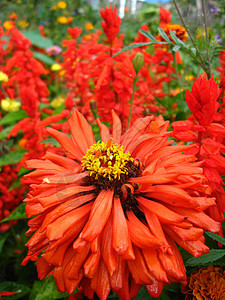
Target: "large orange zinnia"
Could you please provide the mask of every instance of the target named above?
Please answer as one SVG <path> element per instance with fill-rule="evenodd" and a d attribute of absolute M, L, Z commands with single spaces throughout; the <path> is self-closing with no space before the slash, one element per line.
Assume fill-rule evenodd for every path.
<path fill-rule="evenodd" d="M 202 169 L 192 155 L 184 155 L 182 151 L 194 146 L 172 145 L 168 138 L 168 123 L 160 116 L 156 118 L 152 116 L 137 120 L 132 127 L 121 137 L 121 122 L 113 111 L 113 122 L 112 135 L 107 127 L 98 120 L 97 122 L 101 131 L 101 142 L 96 143 L 91 127 L 80 113 L 75 111 L 69 121 L 71 137 L 50 128 L 48 132 L 60 143 L 67 153 L 67 157 L 51 153 L 47 153 L 42 160 L 31 160 L 27 162 L 27 167 L 37 169 L 25 176 L 31 184 L 31 190 L 26 199 L 26 210 L 28 217 L 34 217 L 29 222 L 28 234 L 35 232 L 27 244 L 29 251 L 24 264 L 30 259 L 37 260 L 37 268 L 40 280 L 53 273 L 59 291 L 72 293 L 79 284 L 83 287 L 85 295 L 92 298 L 95 291 L 101 300 L 106 299 L 111 289 L 117 293 L 122 300 L 134 298 L 141 286 L 145 285 L 151 295 L 157 297 L 165 284 L 172 282 L 186 283 L 186 274 L 184 265 L 176 243 L 194 255 L 198 256 L 209 251 L 204 243 L 203 230 L 217 232 L 220 226 L 203 211 L 209 207 L 215 205 L 215 199 L 209 197 L 210 189 L 206 184 Z"/>

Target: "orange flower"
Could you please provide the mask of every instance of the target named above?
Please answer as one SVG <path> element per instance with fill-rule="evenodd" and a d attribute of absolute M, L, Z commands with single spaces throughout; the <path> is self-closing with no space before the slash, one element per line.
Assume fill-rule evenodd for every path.
<path fill-rule="evenodd" d="M 194 300 L 203 299 L 201 300 L 212 299 L 225 299 L 225 272 L 222 268 L 214 266 L 207 266 L 209 267 L 202 268 L 192 273 L 188 281 L 188 285 L 187 290 L 188 295 L 193 295 L 192 299 Z"/>
<path fill-rule="evenodd" d="M 29 228 L 27 235 L 34 233 L 28 242 L 29 252 L 23 263 L 24 265 L 29 259 L 36 260 L 40 280 L 53 273 L 59 291 L 73 293 L 79 283 L 87 297 L 92 298 L 95 291 L 101 300 L 106 300 L 111 289 L 117 293 L 121 299 L 134 298 L 142 285 L 146 285 L 148 292 L 155 297 L 159 296 L 164 285 L 174 281 L 186 283 L 186 274 L 184 265 L 176 243 L 196 257 L 209 251 L 204 244 L 203 230 L 218 232 L 220 224 L 211 219 L 204 211 L 215 204 L 215 200 L 205 193 L 209 188 L 205 183 L 205 178 L 193 155 L 184 155 L 183 151 L 194 146 L 170 145 L 167 130 L 169 123 L 163 120 L 162 116 L 157 117 L 151 116 L 137 120 L 131 128 L 121 135 L 121 123 L 117 115 L 112 111 L 113 125 L 111 134 L 109 128 L 97 120 L 101 133 L 101 141 L 96 143 L 91 127 L 80 113 L 75 110 L 68 122 L 71 130 L 71 137 L 49 127 L 48 132 L 60 143 L 67 153 L 66 157 L 47 152 L 42 160 L 34 159 L 27 162 L 27 167 L 37 169 L 24 177 L 31 184 L 31 190 L 26 199 L 26 211 L 29 218 Z"/>
<path fill-rule="evenodd" d="M 184 41 L 186 41 L 188 36 L 185 28 L 180 25 L 176 24 L 166 24 L 166 25 L 161 27 L 165 32 L 172 42 L 174 42 L 170 35 L 170 31 L 174 31 L 176 36 L 181 40 Z M 164 42 L 165 41 L 161 35 L 157 35 L 157 39 Z"/>

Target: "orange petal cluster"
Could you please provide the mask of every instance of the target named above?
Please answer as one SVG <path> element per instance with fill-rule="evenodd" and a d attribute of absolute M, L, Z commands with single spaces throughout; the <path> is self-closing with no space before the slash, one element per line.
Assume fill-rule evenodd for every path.
<path fill-rule="evenodd" d="M 159 296 L 165 284 L 172 282 L 180 282 L 186 285 L 186 271 L 177 244 L 196 257 L 209 252 L 204 243 L 203 231 L 219 232 L 220 225 L 206 214 L 205 210 L 215 205 L 215 198 L 210 197 L 210 189 L 207 185 L 199 163 L 195 163 L 195 156 L 183 154 L 183 151 L 195 146 L 172 145 L 168 138 L 168 121 L 164 121 L 162 116 L 157 117 L 151 116 L 139 119 L 122 136 L 120 120 L 113 111 L 113 122 L 112 135 L 106 126 L 97 120 L 101 133 L 101 140 L 109 145 L 113 143 L 123 148 L 124 153 L 129 152 L 132 158 L 127 173 L 118 180 L 108 182 L 105 178 L 93 181 L 92 177 L 81 167 L 81 162 L 87 151 L 95 142 L 91 127 L 80 113 L 75 111 L 69 121 L 71 137 L 52 129 L 47 130 L 60 143 L 67 153 L 67 157 L 48 152 L 41 160 L 34 159 L 27 162 L 27 167 L 37 169 L 24 176 L 31 184 L 31 189 L 25 201 L 30 228 L 26 235 L 34 233 L 26 245 L 29 249 L 28 256 L 23 260 L 24 265 L 29 259 L 37 261 L 38 276 L 41 280 L 53 273 L 59 292 L 73 293 L 78 285 L 82 287 L 86 296 L 91 299 L 95 292 L 101 300 L 107 299 L 111 290 L 117 293 L 122 300 L 134 299 L 142 285 L 146 285 L 148 291 L 154 298 Z"/>
<path fill-rule="evenodd" d="M 198 270 L 192 273 L 188 281 L 188 285 L 187 290 L 188 288 L 188 292 L 187 299 L 189 295 L 193 295 L 191 299 L 195 300 L 200 299 L 206 300 L 207 299 L 225 299 L 225 272 L 222 267 L 213 266 L 209 266 L 207 267 L 198 269 Z"/>

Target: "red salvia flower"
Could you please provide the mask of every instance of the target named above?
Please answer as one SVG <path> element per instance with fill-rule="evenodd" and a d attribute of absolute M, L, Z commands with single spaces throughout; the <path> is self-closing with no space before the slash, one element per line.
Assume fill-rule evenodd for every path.
<path fill-rule="evenodd" d="M 113 10 L 111 6 L 110 7 L 106 7 L 106 8 L 101 10 L 100 12 L 101 14 L 102 19 L 103 17 L 104 23 L 102 20 L 101 25 L 107 37 L 109 42 L 112 43 L 116 37 L 119 32 L 120 28 L 121 20 L 119 16 L 117 16 L 117 11 L 116 7 L 113 8 Z"/>
<path fill-rule="evenodd" d="M 210 189 L 205 183 L 205 178 L 193 155 L 185 155 L 181 152 L 194 147 L 182 145 L 171 146 L 168 140 L 168 124 L 161 116 L 138 119 L 128 131 L 121 135 L 121 122 L 117 115 L 112 111 L 113 124 L 112 135 L 106 126 L 97 120 L 101 133 L 101 142 L 96 142 L 90 126 L 81 114 L 75 111 L 69 121 L 71 139 L 65 134 L 49 127 L 48 132 L 60 143 L 67 153 L 67 157 L 47 152 L 42 160 L 34 159 L 27 162 L 27 167 L 37 169 L 25 176 L 32 185 L 26 200 L 26 212 L 30 220 L 27 235 L 34 233 L 28 242 L 29 252 L 23 263 L 24 265 L 29 259 L 37 261 L 37 268 L 40 280 L 53 273 L 59 291 L 73 293 L 79 283 L 86 296 L 92 298 L 95 291 L 101 300 L 106 300 L 111 289 L 117 293 L 121 299 L 133 299 L 142 285 L 146 285 L 150 294 L 156 297 L 161 293 L 163 285 L 173 282 L 186 283 L 186 274 L 182 259 L 176 243 L 196 257 L 210 250 L 204 245 L 203 231 L 207 230 L 215 232 L 219 231 L 219 224 L 210 218 L 204 211 L 215 204 L 215 198 L 210 197 Z"/>
<path fill-rule="evenodd" d="M 200 74 L 200 75 L 192 87 L 192 94 L 188 89 L 186 93 L 185 99 L 189 108 L 193 114 L 196 120 L 202 125 L 208 125 L 212 122 L 218 107 L 217 106 L 217 100 L 220 94 L 220 90 L 218 85 L 212 77 L 208 80 Z"/>
<path fill-rule="evenodd" d="M 159 13 L 160 23 L 160 27 L 161 27 L 171 22 L 171 12 L 162 7 L 160 8 L 159 9 Z"/>

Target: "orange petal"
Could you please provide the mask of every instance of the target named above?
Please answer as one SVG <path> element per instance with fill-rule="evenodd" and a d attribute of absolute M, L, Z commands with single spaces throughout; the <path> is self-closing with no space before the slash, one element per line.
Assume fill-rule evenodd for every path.
<path fill-rule="evenodd" d="M 108 270 L 110 275 L 112 276 L 116 268 L 117 262 L 115 253 L 113 249 L 112 242 L 113 237 L 112 234 L 113 230 L 112 225 L 112 217 L 110 217 L 102 233 L 101 246 L 101 252 L 103 260 Z"/>
<path fill-rule="evenodd" d="M 39 258 L 37 262 L 37 266 L 38 278 L 41 280 L 43 280 L 51 271 L 54 267 L 53 265 L 47 263 L 45 259 L 41 257 L 42 258 Z"/>
<path fill-rule="evenodd" d="M 114 111 L 115 110 L 112 110 L 113 126 L 113 139 L 115 143 L 119 144 L 120 142 L 121 137 L 121 133 L 122 127 L 120 119 Z"/>
<path fill-rule="evenodd" d="M 163 289 L 163 283 L 158 281 L 157 280 L 153 278 L 153 283 L 150 285 L 146 285 L 146 288 L 148 292 L 151 296 L 155 298 L 159 297 Z"/>
<path fill-rule="evenodd" d="M 131 273 L 137 285 L 138 284 L 142 284 L 140 285 L 147 284 L 151 284 L 152 282 L 152 276 L 148 270 L 146 266 L 145 262 L 140 250 L 136 247 L 134 247 L 135 259 L 136 260 L 127 261 L 128 266 Z"/>
<path fill-rule="evenodd" d="M 67 201 L 62 204 L 57 206 L 57 207 L 47 214 L 41 226 L 40 230 L 42 231 L 51 223 L 66 213 L 71 212 L 69 211 L 73 210 L 87 202 L 88 202 L 94 198 L 94 195 L 92 194 L 88 194 L 90 195 L 85 195 L 76 197 L 73 199 Z"/>
<path fill-rule="evenodd" d="M 163 205 L 154 201 L 142 197 L 138 197 L 137 200 L 138 202 L 152 212 L 159 218 L 160 222 L 167 224 L 172 224 L 181 223 L 181 222 L 185 221 L 185 217 L 174 212 Z"/>
<path fill-rule="evenodd" d="M 84 155 L 78 147 L 67 135 L 52 128 L 47 128 L 48 133 L 54 137 L 69 154 L 74 158 L 78 160 L 78 161 L 82 161 L 81 160 Z"/>
<path fill-rule="evenodd" d="M 71 135 L 76 145 L 80 149 L 83 154 L 84 156 L 85 154 L 87 149 L 91 146 L 96 143 L 92 130 L 91 126 L 88 123 L 82 114 L 77 111 L 74 111 L 71 117 L 68 122 L 70 126 L 71 131 Z"/>
<path fill-rule="evenodd" d="M 127 211 L 127 216 L 129 221 L 127 221 L 128 228 L 131 240 L 132 240 L 133 244 L 134 244 L 139 247 L 144 248 L 156 249 L 156 248 L 160 247 L 161 243 L 159 239 L 154 237 L 150 232 L 147 226 L 146 226 L 136 217 L 132 211 Z"/>
<path fill-rule="evenodd" d="M 216 222 L 203 212 L 197 212 L 196 210 L 187 208 L 178 207 L 174 207 L 173 210 L 181 215 L 185 215 L 188 219 L 191 222 L 198 227 L 215 233 L 219 231 L 220 229 L 220 223 L 218 222 Z"/>
<path fill-rule="evenodd" d="M 49 240 L 54 240 L 62 238 L 65 232 L 69 229 L 74 226 L 88 214 L 92 206 L 92 203 L 89 203 L 70 212 L 65 214 L 49 225 L 47 226 L 47 230 L 46 234 Z"/>
<path fill-rule="evenodd" d="M 84 272 L 86 277 L 90 278 L 94 278 L 93 277 L 96 272 L 98 268 L 99 262 L 101 257 L 100 252 L 100 250 L 99 250 L 95 253 L 91 253 L 90 255 L 84 264 L 83 269 L 84 267 Z"/>
<path fill-rule="evenodd" d="M 128 238 L 128 229 L 126 219 L 120 202 L 120 198 L 115 196 L 114 200 L 113 211 L 113 247 L 119 256 L 120 255 L 124 255 L 129 245 Z"/>
<path fill-rule="evenodd" d="M 106 143 L 108 140 L 109 139 L 111 138 L 111 135 L 109 131 L 109 128 L 102 123 L 101 123 L 99 119 L 96 120 L 96 121 L 100 129 L 101 138 L 101 142 L 102 141 Z"/>
<path fill-rule="evenodd" d="M 86 240 L 88 241 L 92 241 L 100 234 L 104 227 L 109 217 L 111 212 L 113 195 L 114 191 L 112 190 L 102 190 L 94 202 L 94 203 L 92 207 L 89 219 L 87 223 L 82 231 L 80 235 L 81 238 Z"/>
<path fill-rule="evenodd" d="M 167 282 L 168 284 L 168 279 L 165 271 L 158 257 L 158 253 L 156 250 L 142 249 L 142 252 L 147 265 L 153 276 L 159 281 Z"/>

